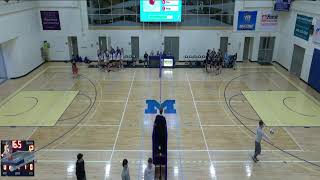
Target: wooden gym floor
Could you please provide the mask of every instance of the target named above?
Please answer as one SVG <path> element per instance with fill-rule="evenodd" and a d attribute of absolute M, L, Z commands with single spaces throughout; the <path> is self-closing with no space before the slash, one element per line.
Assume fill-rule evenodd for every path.
<path fill-rule="evenodd" d="M 275 135 L 269 135 L 276 146 L 285 151 L 302 159 L 297 159 L 265 143 L 261 146 L 263 150 L 259 163 L 253 163 L 250 158 L 254 145 L 254 135 L 248 129 L 255 130 L 259 116 L 243 95 L 237 95 L 244 91 L 298 91 L 303 93 L 311 99 L 320 100 L 320 95 L 297 78 L 293 77 L 277 65 L 273 66 L 263 66 L 253 63 L 242 63 L 237 70 L 227 69 L 217 76 L 213 73 L 206 73 L 201 69 L 184 69 L 164 70 L 162 82 L 162 99 L 176 99 L 177 114 L 167 116 L 169 138 L 168 143 L 168 179 L 188 179 L 195 180 L 218 179 L 273 179 L 297 179 L 320 180 L 320 168 L 303 161 L 304 159 L 320 165 L 320 128 L 315 126 L 309 128 L 299 127 L 274 127 Z M 23 91 L 80 91 L 54 126 L 44 127 L 0 127 L 0 139 L 28 139 L 35 140 L 36 149 L 41 149 L 37 154 L 37 162 L 35 168 L 36 176 L 28 179 L 76 179 L 74 175 L 76 154 L 80 152 L 84 154 L 86 165 L 87 179 L 111 179 L 116 180 L 120 179 L 122 158 L 127 158 L 129 162 L 130 174 L 132 179 L 143 179 L 143 171 L 147 163 L 147 158 L 151 156 L 151 138 L 154 115 L 144 115 L 145 99 L 159 99 L 160 87 L 158 75 L 158 69 L 126 69 L 119 72 L 104 73 L 96 69 L 89 69 L 84 66 L 80 68 L 80 78 L 72 79 L 71 67 L 64 63 L 46 63 L 27 76 L 16 80 L 9 80 L 0 85 L 0 101 Z M 22 179 L 2 177 L 0 179 Z"/>

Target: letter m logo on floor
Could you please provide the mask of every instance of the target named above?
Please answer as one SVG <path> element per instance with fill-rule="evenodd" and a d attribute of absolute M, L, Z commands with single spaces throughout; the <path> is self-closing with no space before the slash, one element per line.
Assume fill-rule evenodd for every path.
<path fill-rule="evenodd" d="M 146 107 L 145 111 L 145 114 L 157 114 L 158 112 L 158 110 L 163 109 L 165 114 L 176 114 L 176 110 L 174 106 L 175 104 L 175 100 L 166 100 L 162 103 L 160 104 L 158 101 L 154 100 L 146 100 L 147 109 Z"/>

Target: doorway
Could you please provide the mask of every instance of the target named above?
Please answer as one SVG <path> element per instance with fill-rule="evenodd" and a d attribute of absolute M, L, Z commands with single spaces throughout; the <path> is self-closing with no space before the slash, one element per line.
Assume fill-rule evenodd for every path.
<path fill-rule="evenodd" d="M 174 56 L 174 60 L 177 61 L 179 60 L 179 37 L 164 37 L 164 52 L 166 55 L 170 55 Z"/>
<path fill-rule="evenodd" d="M 228 50 L 228 37 L 220 37 L 220 49 L 222 53 L 222 55 L 225 55 L 226 52 L 227 54 Z"/>
<path fill-rule="evenodd" d="M 99 49 L 104 51 L 105 50 L 107 49 L 107 38 L 104 36 L 100 36 L 99 39 Z"/>
<path fill-rule="evenodd" d="M 295 75 L 295 76 L 300 77 L 301 73 L 301 71 L 304 59 L 305 52 L 305 48 L 303 48 L 297 45 L 294 45 L 294 50 L 293 52 L 291 65 L 290 72 Z"/>
<path fill-rule="evenodd" d="M 7 73 L 5 64 L 4 59 L 4 57 L 2 51 L 1 44 L 0 47 L 0 84 L 7 80 Z"/>
<path fill-rule="evenodd" d="M 71 60 L 72 56 L 73 55 L 77 56 L 79 55 L 78 52 L 78 48 L 77 37 L 75 36 L 69 36 L 68 38 L 69 54 Z"/>
<path fill-rule="evenodd" d="M 263 64 L 270 64 L 272 63 L 273 53 L 274 49 L 275 37 L 260 37 L 260 41 L 258 57 L 258 63 Z"/>
<path fill-rule="evenodd" d="M 253 44 L 254 38 L 252 37 L 245 37 L 244 45 L 243 56 L 243 61 L 252 60 L 252 56 Z"/>
<path fill-rule="evenodd" d="M 131 54 L 133 58 L 138 59 L 139 59 L 139 37 L 132 36 L 131 39 Z"/>

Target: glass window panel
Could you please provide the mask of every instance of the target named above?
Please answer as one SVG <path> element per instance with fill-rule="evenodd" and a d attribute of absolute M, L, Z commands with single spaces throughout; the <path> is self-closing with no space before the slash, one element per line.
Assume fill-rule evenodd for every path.
<path fill-rule="evenodd" d="M 100 15 L 101 23 L 102 24 L 107 25 L 111 25 L 113 22 L 112 15 Z"/>
<path fill-rule="evenodd" d="M 175 26 L 178 28 L 182 26 L 233 26 L 234 0 L 182 0 L 183 7 L 182 12 L 183 15 L 181 23 L 162 23 L 161 26 Z M 88 12 L 88 19 L 90 25 L 94 25 L 123 26 L 121 25 L 130 26 L 141 26 L 144 24 L 140 20 L 140 0 L 87 0 Z M 146 28 L 150 27 L 154 28 L 155 27 L 160 26 L 160 23 L 144 23 Z"/>
<path fill-rule="evenodd" d="M 186 0 L 186 8 L 185 6 L 186 10 L 186 14 L 198 14 L 198 0 Z"/>
<path fill-rule="evenodd" d="M 183 15 L 182 17 L 181 26 L 196 26 L 197 24 L 197 15 Z"/>
<path fill-rule="evenodd" d="M 87 6 L 88 15 L 89 14 L 99 14 L 99 1 L 97 0 L 88 0 L 87 3 L 88 8 Z"/>
<path fill-rule="evenodd" d="M 137 11 L 138 16 L 140 13 L 140 0 L 134 0 L 136 1 Z"/>
<path fill-rule="evenodd" d="M 112 14 L 123 14 L 123 10 L 124 6 L 123 0 L 112 0 Z"/>
<path fill-rule="evenodd" d="M 198 19 L 197 24 L 199 26 L 209 26 L 209 15 L 198 15 Z"/>
<path fill-rule="evenodd" d="M 235 16 L 231 15 L 222 15 L 222 25 L 230 26 L 231 25 L 232 27 L 233 23 L 233 17 Z"/>
<path fill-rule="evenodd" d="M 124 0 L 123 4 L 124 8 L 124 14 L 137 14 L 137 9 L 136 0 Z"/>
<path fill-rule="evenodd" d="M 111 6 L 112 0 L 99 0 L 100 4 L 100 14 L 102 14 L 106 15 L 111 14 Z"/>
<path fill-rule="evenodd" d="M 235 5 L 234 0 L 223 0 L 223 14 L 227 14 L 231 15 L 234 14 L 234 7 Z"/>
<path fill-rule="evenodd" d="M 88 20 L 90 25 L 100 25 L 100 16 L 98 15 L 88 15 Z"/>
<path fill-rule="evenodd" d="M 221 15 L 210 15 L 210 25 L 213 26 L 221 26 Z"/>
<path fill-rule="evenodd" d="M 186 14 L 186 0 L 182 0 L 182 14 Z"/>
<path fill-rule="evenodd" d="M 198 10 L 198 14 L 209 14 L 210 6 L 210 0 L 199 0 L 198 3 L 199 3 L 198 6 L 199 7 Z"/>
<path fill-rule="evenodd" d="M 137 16 L 135 15 L 125 15 L 124 18 L 124 23 L 128 26 L 136 26 L 140 24 L 141 23 L 137 22 Z"/>
<path fill-rule="evenodd" d="M 210 10 L 210 14 L 220 14 L 222 13 L 222 9 L 223 3 L 222 5 L 222 0 L 211 0 Z"/>
<path fill-rule="evenodd" d="M 122 15 L 118 14 L 120 15 L 112 15 L 113 22 L 112 25 L 116 26 L 120 26 L 125 24 L 124 21 L 124 17 L 126 16 Z"/>

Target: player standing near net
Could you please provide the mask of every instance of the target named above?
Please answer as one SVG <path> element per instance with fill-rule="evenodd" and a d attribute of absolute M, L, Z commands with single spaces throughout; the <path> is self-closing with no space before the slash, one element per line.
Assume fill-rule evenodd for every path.
<path fill-rule="evenodd" d="M 270 143 L 271 144 L 273 143 L 271 142 L 269 137 L 267 136 L 263 130 L 264 126 L 264 123 L 261 119 L 259 122 L 259 125 L 256 130 L 255 147 L 255 152 L 253 157 L 252 158 L 255 163 L 259 161 L 257 157 L 257 156 L 261 154 L 261 143 L 262 139 L 264 139 Z"/>

